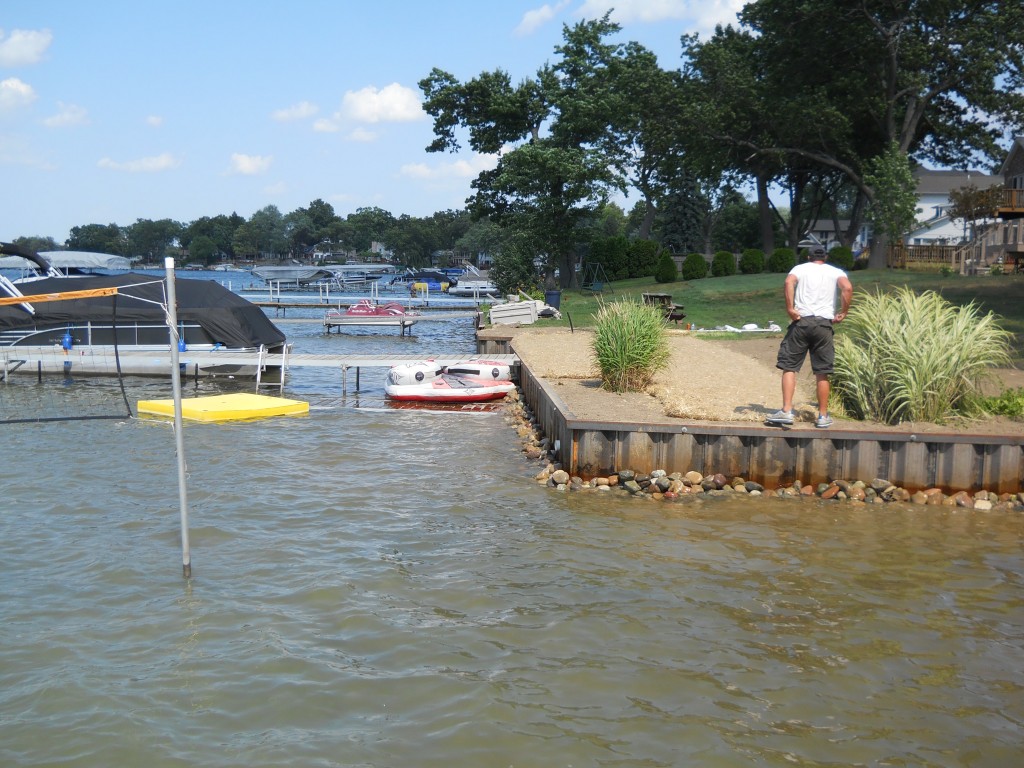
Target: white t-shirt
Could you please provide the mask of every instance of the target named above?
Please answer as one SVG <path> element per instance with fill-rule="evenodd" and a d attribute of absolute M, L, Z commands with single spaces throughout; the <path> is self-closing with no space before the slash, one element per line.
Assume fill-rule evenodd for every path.
<path fill-rule="evenodd" d="M 835 317 L 837 282 L 848 275 L 842 270 L 827 263 L 812 262 L 797 264 L 788 274 L 797 277 L 797 282 L 794 295 L 794 307 L 802 317 L 816 316 L 831 320 Z"/>

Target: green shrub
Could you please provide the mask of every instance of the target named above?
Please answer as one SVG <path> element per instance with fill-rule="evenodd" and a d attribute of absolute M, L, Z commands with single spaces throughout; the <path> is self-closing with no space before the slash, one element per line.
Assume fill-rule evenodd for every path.
<path fill-rule="evenodd" d="M 719 251 L 714 254 L 711 266 L 711 272 L 713 276 L 718 277 L 736 275 L 736 260 L 733 253 L 726 251 Z"/>
<path fill-rule="evenodd" d="M 665 340 L 666 328 L 661 309 L 631 300 L 603 303 L 595 317 L 595 330 L 593 347 L 598 364 L 603 388 L 616 392 L 642 391 L 649 385 L 654 374 L 667 364 L 668 354 Z"/>
<path fill-rule="evenodd" d="M 764 254 L 760 249 L 744 249 L 740 259 L 739 269 L 742 274 L 758 274 L 764 271 Z"/>
<path fill-rule="evenodd" d="M 944 265 L 939 268 L 939 274 L 944 277 L 952 276 L 955 273 L 951 266 Z"/>
<path fill-rule="evenodd" d="M 989 274 L 993 276 L 998 276 L 1003 274 L 1003 269 L 1001 264 L 992 264 L 989 270 Z"/>
<path fill-rule="evenodd" d="M 589 264 L 600 264 L 609 280 L 619 280 L 634 276 L 630 274 L 630 268 L 628 256 L 629 243 L 625 235 L 606 237 L 597 237 L 590 242 L 587 260 Z"/>
<path fill-rule="evenodd" d="M 670 253 L 665 249 L 659 258 L 654 274 L 655 281 L 659 283 L 667 283 L 672 282 L 678 279 L 679 274 L 674 261 Z"/>
<path fill-rule="evenodd" d="M 992 368 L 1009 364 L 1011 334 L 999 327 L 993 314 L 982 315 L 974 303 L 958 308 L 930 290 L 919 295 L 905 287 L 889 294 L 860 294 L 841 327 L 845 332 L 837 336 L 833 392 L 849 416 L 892 424 L 908 421 L 943 422 L 955 417 L 977 415 L 981 409 L 979 387 Z"/>
<path fill-rule="evenodd" d="M 852 271 L 854 267 L 855 259 L 851 249 L 844 246 L 837 246 L 828 251 L 828 261 L 834 265 L 846 271 Z"/>
<path fill-rule="evenodd" d="M 703 255 L 698 253 L 690 253 L 685 258 L 682 266 L 681 271 L 684 280 L 702 279 L 707 275 L 709 267 L 707 261 Z"/>
<path fill-rule="evenodd" d="M 628 245 L 626 253 L 627 272 L 629 278 L 648 277 L 653 276 L 658 265 L 661 248 L 654 240 L 631 240 Z"/>
<path fill-rule="evenodd" d="M 773 250 L 772 254 L 769 256 L 767 266 L 769 272 L 776 273 L 787 273 L 796 265 L 796 257 L 794 251 L 789 248 L 781 247 Z"/>
<path fill-rule="evenodd" d="M 1020 420 L 1024 418 L 1024 388 L 1004 390 L 999 396 L 982 398 L 981 405 L 985 411 L 994 415 L 998 415 Z"/>

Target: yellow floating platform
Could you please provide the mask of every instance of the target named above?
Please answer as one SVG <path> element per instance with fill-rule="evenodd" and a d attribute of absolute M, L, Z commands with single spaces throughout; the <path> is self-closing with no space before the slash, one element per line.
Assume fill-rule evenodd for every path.
<path fill-rule="evenodd" d="M 308 414 L 310 405 L 306 402 L 255 394 L 236 393 L 232 394 L 192 398 L 183 398 L 181 402 L 183 418 L 197 421 L 210 422 L 261 418 L 275 416 Z M 139 414 L 149 414 L 174 417 L 174 401 L 169 399 L 138 401 L 137 408 Z"/>

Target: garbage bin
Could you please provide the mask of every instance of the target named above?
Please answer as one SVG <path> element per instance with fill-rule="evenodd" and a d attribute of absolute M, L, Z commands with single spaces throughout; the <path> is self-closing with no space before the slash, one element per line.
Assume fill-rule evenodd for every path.
<path fill-rule="evenodd" d="M 550 306 L 556 309 L 560 309 L 560 304 L 561 290 L 547 290 L 545 293 L 545 303 Z"/>

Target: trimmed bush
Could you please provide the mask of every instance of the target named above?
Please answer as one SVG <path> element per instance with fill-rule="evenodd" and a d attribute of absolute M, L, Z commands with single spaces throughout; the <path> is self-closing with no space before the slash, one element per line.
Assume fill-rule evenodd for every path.
<path fill-rule="evenodd" d="M 769 256 L 767 266 L 769 272 L 776 273 L 788 273 L 796 264 L 796 259 L 795 252 L 789 248 L 781 247 L 773 250 L 772 254 Z"/>
<path fill-rule="evenodd" d="M 763 252 L 758 249 L 745 249 L 742 254 L 740 260 L 739 267 L 741 274 L 758 274 L 764 271 L 764 265 L 765 261 Z"/>
<path fill-rule="evenodd" d="M 658 265 L 661 248 L 657 243 L 651 240 L 634 240 L 629 242 L 626 253 L 627 272 L 630 278 L 646 277 L 653 276 Z"/>
<path fill-rule="evenodd" d="M 592 344 L 599 367 L 602 387 L 614 392 L 626 392 L 643 391 L 650 383 L 655 373 L 667 364 L 668 353 L 665 341 L 666 328 L 661 309 L 630 300 L 601 304 L 595 319 L 595 332 Z"/>
<path fill-rule="evenodd" d="M 690 253 L 685 258 L 682 266 L 681 271 L 684 280 L 700 279 L 706 277 L 709 267 L 705 258 L 702 254 L 696 253 Z"/>
<path fill-rule="evenodd" d="M 731 252 L 725 251 L 719 251 L 714 254 L 711 266 L 711 272 L 713 276 L 719 277 L 735 275 L 737 270 L 735 256 Z"/>
<path fill-rule="evenodd" d="M 828 251 L 828 262 L 848 272 L 853 270 L 855 261 L 853 253 L 850 248 L 843 246 L 837 246 Z"/>
<path fill-rule="evenodd" d="M 667 283 L 672 282 L 678 279 L 679 273 L 670 253 L 665 249 L 659 258 L 654 274 L 655 281 L 659 283 Z"/>
<path fill-rule="evenodd" d="M 998 326 L 994 314 L 981 315 L 974 303 L 959 308 L 932 291 L 916 294 L 905 287 L 889 294 L 859 294 L 836 339 L 836 361 L 832 392 L 849 416 L 895 424 L 906 421 L 945 422 L 954 417 L 978 415 L 983 409 L 979 387 L 994 367 L 1009 365 L 1012 335 Z"/>

